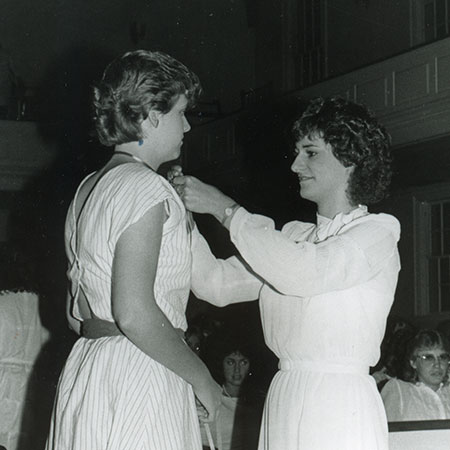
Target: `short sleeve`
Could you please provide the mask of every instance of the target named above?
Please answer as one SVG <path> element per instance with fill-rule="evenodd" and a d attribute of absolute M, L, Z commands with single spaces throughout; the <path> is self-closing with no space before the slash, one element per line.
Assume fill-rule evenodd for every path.
<path fill-rule="evenodd" d="M 125 230 L 131 225 L 137 222 L 153 207 L 160 203 L 164 203 L 168 218 L 168 225 L 165 229 L 167 233 L 183 220 L 185 215 L 184 207 L 178 203 L 170 186 L 163 177 L 145 167 L 131 164 L 124 168 L 123 172 L 117 174 L 116 179 L 111 183 L 110 188 L 113 191 L 107 196 L 108 204 L 104 206 L 111 209 L 109 216 L 111 218 L 109 240 L 110 243 L 115 244 Z"/>

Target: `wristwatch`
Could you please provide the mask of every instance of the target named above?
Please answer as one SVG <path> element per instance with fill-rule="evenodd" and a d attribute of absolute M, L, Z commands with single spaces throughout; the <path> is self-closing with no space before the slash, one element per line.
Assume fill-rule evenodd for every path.
<path fill-rule="evenodd" d="M 234 213 L 240 206 L 239 204 L 235 203 L 234 204 L 224 209 L 224 217 L 222 223 L 225 223 Z"/>

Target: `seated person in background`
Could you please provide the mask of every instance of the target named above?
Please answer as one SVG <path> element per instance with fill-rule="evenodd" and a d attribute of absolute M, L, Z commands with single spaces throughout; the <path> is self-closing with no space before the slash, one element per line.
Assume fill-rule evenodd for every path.
<path fill-rule="evenodd" d="M 203 343 L 204 337 L 202 329 L 198 326 L 189 326 L 185 333 L 185 338 L 186 342 L 191 349 L 200 357 L 201 357 Z"/>
<path fill-rule="evenodd" d="M 381 345 L 381 354 L 380 359 L 376 366 L 372 369 L 371 374 L 374 378 L 377 384 L 378 389 L 380 392 L 388 380 L 393 378 L 397 378 L 401 377 L 403 369 L 406 344 L 418 331 L 415 327 L 401 317 L 391 316 L 388 318 L 385 336 Z"/>
<path fill-rule="evenodd" d="M 262 408 L 264 399 L 262 395 L 258 395 L 257 391 L 250 381 L 252 377 L 251 367 L 253 359 L 250 355 L 252 354 L 250 347 L 247 343 L 248 339 L 240 338 L 236 335 L 223 335 L 219 333 L 207 341 L 205 352 L 207 363 L 217 382 L 222 385 L 222 400 L 215 421 L 209 424 L 215 447 L 219 450 L 253 450 L 257 448 Z M 201 423 L 201 429 L 203 448 L 209 450 L 210 446 L 205 426 Z"/>
<path fill-rule="evenodd" d="M 435 330 L 420 330 L 407 344 L 402 379 L 392 379 L 386 383 L 381 393 L 385 406 L 388 421 L 435 420 L 450 419 L 450 387 L 448 381 L 448 370 L 450 358 L 450 345 L 445 336 Z"/>
<path fill-rule="evenodd" d="M 35 268 L 35 261 L 19 249 L 13 247 L 0 250 L 0 418 L 0 450 L 5 448 L 9 450 L 43 448 L 50 416 L 53 391 L 53 387 L 49 381 L 49 372 L 44 374 L 37 367 L 42 361 L 42 352 L 50 337 L 49 331 L 42 325 L 40 314 L 40 299 L 38 293 L 39 288 Z"/>

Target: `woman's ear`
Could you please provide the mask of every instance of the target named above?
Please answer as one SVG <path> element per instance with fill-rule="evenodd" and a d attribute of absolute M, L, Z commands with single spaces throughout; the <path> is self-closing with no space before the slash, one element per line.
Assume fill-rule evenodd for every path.
<path fill-rule="evenodd" d="M 158 127 L 159 123 L 159 113 L 156 111 L 150 111 L 147 117 L 141 122 L 141 126 L 142 132 L 144 137 L 148 137 L 152 135 L 153 131 Z"/>
<path fill-rule="evenodd" d="M 417 369 L 417 365 L 415 361 L 416 360 L 409 360 L 409 362 L 412 368 L 416 370 Z"/>
<path fill-rule="evenodd" d="M 151 110 L 149 113 L 147 118 L 151 125 L 155 128 L 157 128 L 159 124 L 159 117 L 160 113 L 154 110 Z"/>

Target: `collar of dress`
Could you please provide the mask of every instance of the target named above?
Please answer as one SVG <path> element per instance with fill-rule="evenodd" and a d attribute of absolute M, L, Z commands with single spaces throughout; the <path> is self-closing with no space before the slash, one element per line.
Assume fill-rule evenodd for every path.
<path fill-rule="evenodd" d="M 347 213 L 338 213 L 335 217 L 331 219 L 317 214 L 317 223 L 316 232 L 317 240 L 315 241 L 320 241 L 330 236 L 337 234 L 342 227 L 348 224 L 354 220 L 360 217 L 364 216 L 368 214 L 368 210 L 367 206 L 363 205 L 357 205 L 359 206 Z"/>

